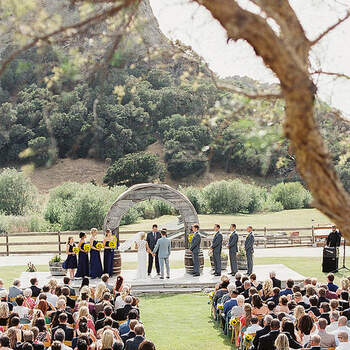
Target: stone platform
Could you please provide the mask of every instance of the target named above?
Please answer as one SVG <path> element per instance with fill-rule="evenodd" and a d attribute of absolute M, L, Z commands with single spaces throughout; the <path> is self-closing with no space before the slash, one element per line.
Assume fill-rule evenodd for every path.
<path fill-rule="evenodd" d="M 157 276 L 153 276 L 144 280 L 136 280 L 136 270 L 123 270 L 122 272 L 125 282 L 130 284 L 135 294 L 160 293 L 188 293 L 199 292 L 208 288 L 213 288 L 220 278 L 212 275 L 210 268 L 204 268 L 203 274 L 198 277 L 194 277 L 185 273 L 185 268 L 171 270 L 171 278 L 162 280 Z M 263 281 L 269 277 L 269 271 L 275 271 L 277 278 L 282 281 L 283 287 L 288 278 L 292 278 L 297 283 L 302 281 L 305 277 L 282 264 L 272 264 L 270 265 L 258 265 L 254 266 L 254 272 L 257 276 L 257 280 Z M 23 272 L 21 275 L 21 287 L 25 288 L 30 286 L 30 279 L 37 276 L 40 288 L 47 283 L 51 276 L 49 272 L 37 272 L 33 273 Z M 82 281 L 78 279 L 71 282 L 72 287 L 79 289 Z M 90 287 L 95 287 L 100 280 L 94 279 L 90 281 Z M 110 280 L 110 285 L 114 285 L 115 277 Z M 62 284 L 62 278 L 55 278 Z M 223 275 L 227 272 L 223 270 Z"/>

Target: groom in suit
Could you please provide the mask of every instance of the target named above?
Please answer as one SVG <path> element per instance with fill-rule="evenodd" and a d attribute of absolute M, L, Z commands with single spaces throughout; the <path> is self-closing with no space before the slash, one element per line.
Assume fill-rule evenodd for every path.
<path fill-rule="evenodd" d="M 161 237 L 157 224 L 152 225 L 152 231 L 147 234 L 147 236 L 146 240 L 151 251 L 153 251 L 155 247 L 157 242 Z M 148 266 L 148 276 L 150 276 L 152 271 L 153 263 L 153 258 L 155 258 L 155 265 L 158 276 L 160 273 L 160 269 L 158 255 L 157 253 L 154 257 L 153 254 L 149 253 Z"/>
<path fill-rule="evenodd" d="M 215 234 L 213 239 L 211 248 L 213 255 L 215 273 L 213 274 L 216 276 L 221 276 L 221 253 L 222 247 L 223 237 L 220 231 L 220 225 L 215 223 L 214 228 Z"/>
<path fill-rule="evenodd" d="M 231 275 L 235 275 L 238 271 L 237 262 L 237 256 L 238 246 L 237 248 L 238 240 L 238 235 L 236 231 L 236 224 L 231 224 L 230 229 L 231 234 L 230 235 L 228 244 L 230 261 L 231 269 Z"/>
<path fill-rule="evenodd" d="M 164 279 L 164 263 L 165 263 L 167 274 L 167 279 L 171 278 L 170 277 L 170 274 L 169 257 L 171 253 L 171 245 L 170 240 L 166 237 L 167 235 L 166 229 L 162 229 L 161 232 L 161 237 L 157 242 L 155 247 L 153 251 L 153 256 L 155 256 L 157 252 L 160 262 L 160 275 L 161 273 L 160 279 Z"/>
<path fill-rule="evenodd" d="M 200 276 L 200 267 L 199 256 L 201 240 L 201 237 L 199 233 L 199 226 L 200 225 L 196 224 L 192 226 L 192 229 L 194 236 L 192 239 L 190 246 L 190 250 L 192 251 L 193 267 L 193 276 L 196 277 Z"/>

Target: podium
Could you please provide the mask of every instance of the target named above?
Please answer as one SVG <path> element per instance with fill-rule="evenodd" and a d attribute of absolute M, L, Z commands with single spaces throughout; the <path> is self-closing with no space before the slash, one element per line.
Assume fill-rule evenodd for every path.
<path fill-rule="evenodd" d="M 329 272 L 334 272 L 334 271 L 338 270 L 339 254 L 339 247 L 325 247 L 323 250 L 322 272 L 326 273 Z"/>

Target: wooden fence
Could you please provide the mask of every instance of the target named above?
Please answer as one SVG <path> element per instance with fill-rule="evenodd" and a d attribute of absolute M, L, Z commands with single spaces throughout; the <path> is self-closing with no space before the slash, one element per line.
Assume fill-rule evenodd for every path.
<path fill-rule="evenodd" d="M 60 254 L 65 253 L 65 245 L 69 236 L 78 237 L 80 231 L 69 231 L 59 232 L 41 232 L 5 233 L 0 233 L 0 255 L 6 255 L 21 254 L 25 255 L 32 254 L 45 254 L 49 253 L 56 254 Z M 289 228 L 269 228 L 267 227 L 254 229 L 255 241 L 255 246 L 263 248 L 306 246 L 321 245 L 327 235 L 326 230 L 331 230 L 331 226 L 318 226 Z M 172 238 L 172 248 L 175 250 L 183 250 L 185 246 L 184 237 Z M 120 231 L 120 242 L 123 242 L 139 231 Z M 202 237 L 202 247 L 205 249 L 209 247 L 213 236 Z M 204 236 L 212 232 L 212 229 L 200 229 Z M 181 233 L 181 230 L 168 230 L 169 236 L 177 233 Z M 243 235 L 240 235 L 240 241 L 244 240 Z M 244 230 L 238 230 L 238 233 L 244 233 Z M 229 232 L 224 230 L 221 232 L 225 234 Z M 100 238 L 103 233 L 99 232 Z"/>

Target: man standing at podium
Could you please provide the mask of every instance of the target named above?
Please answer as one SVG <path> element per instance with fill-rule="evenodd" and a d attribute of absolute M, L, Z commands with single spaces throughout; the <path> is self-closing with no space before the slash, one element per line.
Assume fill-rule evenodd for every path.
<path fill-rule="evenodd" d="M 341 242 L 341 234 L 337 229 L 335 225 L 332 226 L 332 230 L 329 234 L 326 241 L 326 246 L 329 247 L 339 247 Z"/>

